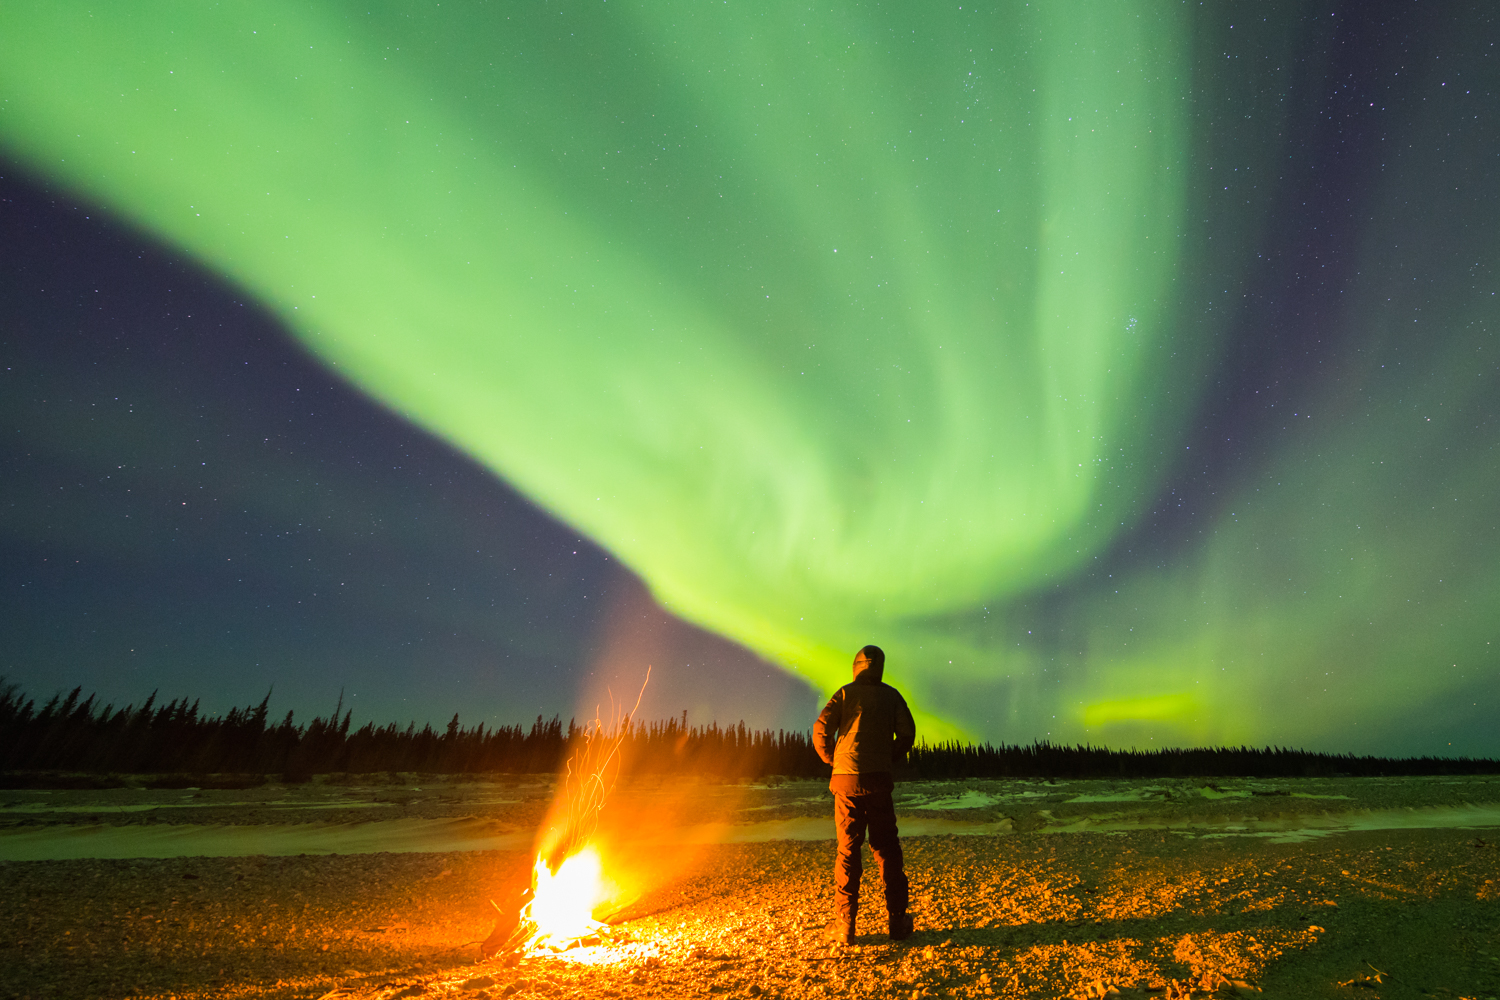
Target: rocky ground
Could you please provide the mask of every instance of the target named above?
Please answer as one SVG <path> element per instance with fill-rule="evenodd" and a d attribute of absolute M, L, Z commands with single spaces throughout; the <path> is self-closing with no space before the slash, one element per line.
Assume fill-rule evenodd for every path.
<path fill-rule="evenodd" d="M 821 933 L 831 906 L 831 842 L 777 841 L 704 847 L 695 862 L 617 915 L 601 943 L 556 954 L 478 962 L 478 944 L 496 920 L 489 900 L 507 900 L 529 877 L 530 855 L 505 852 L 7 862 L 0 871 L 0 997 L 346 998 L 445 997 L 1054 997 L 1500 997 L 1500 854 L 1487 831 L 1453 829 L 1355 830 L 1302 838 L 1223 834 L 1222 802 L 1239 802 L 1249 818 L 1341 803 L 1357 812 L 1400 803 L 1411 809 L 1474 805 L 1486 786 L 1420 783 L 1342 791 L 1313 783 L 1266 783 L 1262 796 L 1233 783 L 902 787 L 910 814 L 926 804 L 1018 830 L 1000 835 L 910 837 L 906 842 L 917 932 L 907 943 L 887 943 L 878 891 L 868 897 L 856 947 L 831 946 Z M 824 810 L 812 785 L 722 791 L 736 818 Z M 1090 833 L 1044 831 L 1131 809 L 1179 827 Z M 6 817 L 20 824 L 43 822 L 44 811 L 10 808 Z M 541 809 L 539 787 L 511 798 L 534 813 Z M 53 816 L 109 816 L 82 810 L 47 810 Z M 270 789 L 254 808 L 262 809 L 288 791 Z M 649 804 L 648 787 L 631 796 Z"/>

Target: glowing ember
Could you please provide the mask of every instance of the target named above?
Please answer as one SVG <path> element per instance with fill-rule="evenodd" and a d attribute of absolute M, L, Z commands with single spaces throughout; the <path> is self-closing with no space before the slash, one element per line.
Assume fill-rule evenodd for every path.
<path fill-rule="evenodd" d="M 535 889 L 525 916 L 536 928 L 530 943 L 536 945 L 562 947 L 595 933 L 606 926 L 593 918 L 593 910 L 610 897 L 610 888 L 603 879 L 600 857 L 592 847 L 586 847 L 564 860 L 555 873 L 549 870 L 543 858 L 539 856 L 534 869 Z"/>

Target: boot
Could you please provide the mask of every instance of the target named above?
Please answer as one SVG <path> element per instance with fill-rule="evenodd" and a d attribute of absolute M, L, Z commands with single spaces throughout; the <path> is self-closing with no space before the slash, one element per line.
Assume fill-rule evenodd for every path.
<path fill-rule="evenodd" d="M 892 941 L 903 941 L 910 937 L 915 929 L 912 917 L 908 913 L 903 913 L 898 916 L 891 917 L 889 923 L 889 936 Z"/>
<path fill-rule="evenodd" d="M 852 908 L 847 914 L 837 913 L 827 926 L 826 931 L 827 936 L 832 942 L 844 945 L 854 945 L 857 913 L 857 909 Z"/>

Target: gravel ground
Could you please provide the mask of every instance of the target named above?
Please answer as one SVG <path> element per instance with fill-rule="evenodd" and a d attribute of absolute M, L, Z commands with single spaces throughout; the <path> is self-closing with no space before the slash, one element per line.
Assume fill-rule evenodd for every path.
<path fill-rule="evenodd" d="M 831 946 L 821 935 L 831 904 L 831 843 L 781 842 L 707 847 L 693 868 L 620 913 L 606 942 L 553 956 L 476 963 L 477 944 L 494 924 L 489 899 L 505 899 L 526 880 L 530 858 L 516 853 L 394 854 L 129 861 L 11 862 L 0 869 L 0 995 L 11 997 L 343 998 L 446 997 L 1037 997 L 1255 995 L 1278 997 L 1491 997 L 1500 995 L 1500 849 L 1468 830 L 1401 830 L 1345 833 L 1302 842 L 1142 831 L 1111 835 L 1023 833 L 994 837 L 917 837 L 906 840 L 917 933 L 904 944 L 887 944 L 878 893 L 868 899 L 856 947 Z"/>

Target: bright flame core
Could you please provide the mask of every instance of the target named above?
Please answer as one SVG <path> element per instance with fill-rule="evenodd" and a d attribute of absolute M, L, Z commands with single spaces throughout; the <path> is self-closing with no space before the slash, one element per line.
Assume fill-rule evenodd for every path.
<path fill-rule="evenodd" d="M 527 915 L 536 928 L 531 944 L 536 945 L 550 943 L 564 945 L 595 933 L 605 925 L 593 918 L 593 910 L 610 897 L 610 888 L 603 879 L 601 859 L 593 847 L 586 847 L 563 861 L 555 873 L 550 871 L 542 858 L 538 857 L 534 870 L 535 890 Z"/>

